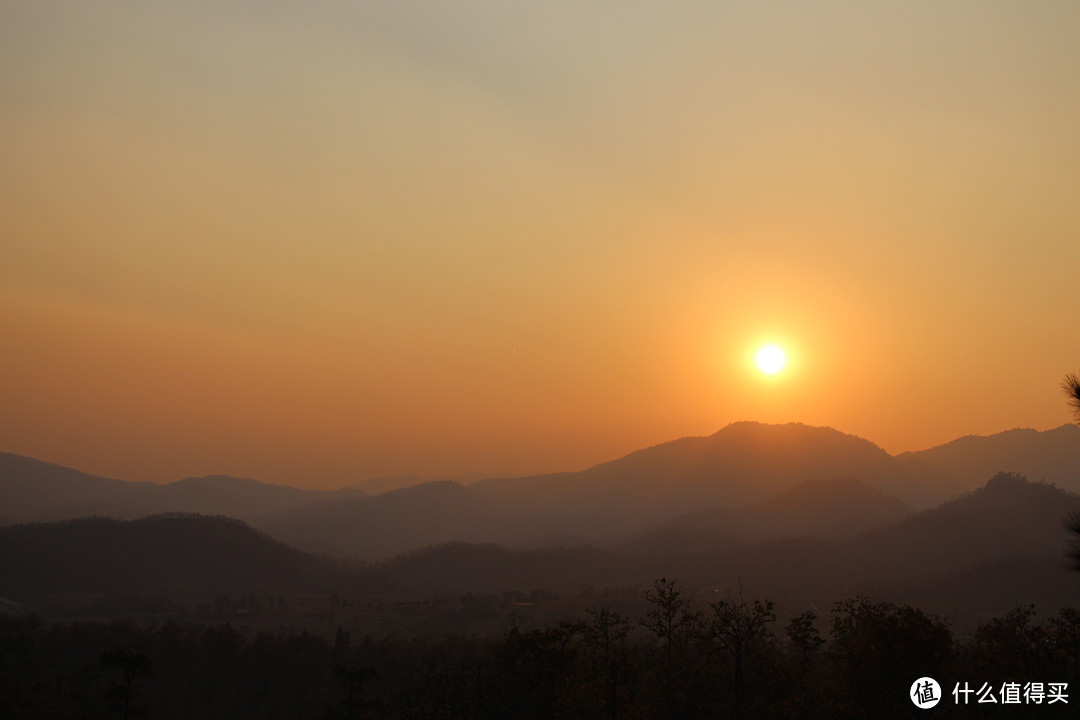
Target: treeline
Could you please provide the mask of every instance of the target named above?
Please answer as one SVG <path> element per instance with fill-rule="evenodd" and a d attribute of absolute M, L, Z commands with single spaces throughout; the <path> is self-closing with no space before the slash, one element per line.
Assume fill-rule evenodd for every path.
<path fill-rule="evenodd" d="M 920 713 L 909 698 L 914 680 L 929 676 L 941 683 L 938 717 L 1075 717 L 1080 700 L 1080 611 L 1070 608 L 1039 622 L 1032 606 L 1019 606 L 979 626 L 969 637 L 957 638 L 946 620 L 912 607 L 857 598 L 835 604 L 828 618 L 806 612 L 780 624 L 771 600 L 724 599 L 695 608 L 676 583 L 661 578 L 646 593 L 647 611 L 634 619 L 599 605 L 582 616 L 537 628 L 515 620 L 498 636 L 354 638 L 342 628 L 333 637 L 260 632 L 248 638 L 229 625 L 185 628 L 171 621 L 152 628 L 122 623 L 45 623 L 34 617 L 0 617 L 0 718 L 305 718 L 329 720 L 359 718 L 503 720 L 565 718 L 901 718 Z M 956 686 L 972 692 L 952 695 Z"/>

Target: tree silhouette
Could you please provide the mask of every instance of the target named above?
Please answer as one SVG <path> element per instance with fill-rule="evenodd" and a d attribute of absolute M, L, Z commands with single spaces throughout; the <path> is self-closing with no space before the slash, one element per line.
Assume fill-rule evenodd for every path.
<path fill-rule="evenodd" d="M 378 680 L 379 674 L 375 668 L 365 665 L 356 666 L 339 663 L 334 665 L 334 673 L 342 683 L 346 696 L 334 707 L 326 712 L 325 716 L 326 720 L 355 720 L 366 717 L 369 712 L 378 709 L 378 703 L 372 698 L 371 681 Z"/>
<path fill-rule="evenodd" d="M 689 690 L 690 661 L 689 652 L 691 641 L 702 634 L 704 620 L 701 614 L 690 609 L 690 601 L 684 597 L 675 580 L 661 578 L 654 581 L 654 590 L 646 590 L 643 595 L 649 606 L 641 623 L 655 635 L 658 642 L 658 652 L 654 652 L 649 666 L 656 684 L 663 711 L 667 717 L 680 717 L 689 714 L 680 707 L 685 703 Z"/>
<path fill-rule="evenodd" d="M 99 658 L 99 664 L 105 671 L 114 670 L 119 676 L 119 681 L 114 683 L 111 689 L 111 693 L 118 698 L 119 709 L 123 720 L 127 720 L 131 715 L 133 710 L 132 705 L 134 682 L 140 677 L 153 677 L 154 673 L 153 662 L 149 657 L 131 648 L 124 648 L 118 645 L 113 649 L 102 654 Z"/>
<path fill-rule="evenodd" d="M 630 651 L 628 647 L 627 638 L 631 626 L 628 620 L 620 614 L 605 607 L 587 609 L 588 620 L 580 625 L 580 631 L 592 665 L 602 684 L 604 691 L 605 717 L 609 720 L 617 720 L 620 715 L 622 704 L 620 698 L 629 681 L 630 673 Z"/>
<path fill-rule="evenodd" d="M 1039 673 L 1041 656 L 1046 652 L 1049 644 L 1046 635 L 1046 628 L 1037 624 L 1034 620 L 1036 614 L 1034 605 L 1016 605 L 1004 617 L 994 618 L 979 625 L 975 632 L 969 647 L 970 661 L 981 677 L 1006 677 L 1010 675 L 1033 675 Z"/>
<path fill-rule="evenodd" d="M 787 627 L 786 634 L 793 648 L 798 651 L 801 662 L 807 663 L 814 654 L 824 645 L 825 641 L 821 636 L 814 623 L 818 618 L 817 613 L 810 611 L 806 611 L 791 619 Z"/>
<path fill-rule="evenodd" d="M 1061 387 L 1067 398 L 1068 403 L 1072 409 L 1079 425 L 1080 423 L 1080 374 L 1076 373 L 1068 373 L 1062 382 Z"/>
<path fill-rule="evenodd" d="M 1080 512 L 1074 510 L 1066 518 L 1065 525 L 1073 538 L 1066 552 L 1066 556 L 1069 560 L 1070 568 L 1080 573 Z M 1062 382 L 1061 387 L 1067 398 L 1068 403 L 1072 409 L 1076 420 L 1080 425 L 1080 373 L 1067 373 Z"/>
<path fill-rule="evenodd" d="M 706 637 L 710 643 L 723 650 L 732 662 L 735 697 L 735 716 L 741 716 L 747 688 L 745 667 L 750 656 L 764 644 L 770 643 L 773 639 L 768 625 L 777 620 L 772 600 L 754 600 L 752 605 L 745 603 L 740 587 L 739 601 L 725 600 L 709 603 L 713 615 L 707 620 Z"/>
<path fill-rule="evenodd" d="M 833 608 L 832 637 L 832 653 L 838 674 L 851 702 L 849 710 L 861 707 L 871 707 L 881 711 L 880 717 L 910 706 L 906 692 L 912 680 L 923 676 L 937 677 L 952 659 L 953 637 L 946 621 L 907 605 L 900 606 L 887 602 L 873 602 L 864 595 L 853 599 L 839 602 Z"/>

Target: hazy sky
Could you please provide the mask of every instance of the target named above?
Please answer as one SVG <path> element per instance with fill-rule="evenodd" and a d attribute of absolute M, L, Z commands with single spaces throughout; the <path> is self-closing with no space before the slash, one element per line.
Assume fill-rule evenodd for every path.
<path fill-rule="evenodd" d="M 1047 429 L 1072 420 L 1057 384 L 1080 360 L 1080 2 L 1052 2 L 512 2 L 497 0 L 350 2 L 29 2 L 0 0 L 0 448 L 114 477 L 163 481 L 216 472 L 323 487 L 393 473 L 530 472 L 577 469 L 683 435 L 706 435 L 737 419 L 828 425 L 872 440 L 893 453 L 1020 426 Z M 751 366 L 753 350 L 768 339 L 787 348 L 789 369 L 768 380 Z"/>

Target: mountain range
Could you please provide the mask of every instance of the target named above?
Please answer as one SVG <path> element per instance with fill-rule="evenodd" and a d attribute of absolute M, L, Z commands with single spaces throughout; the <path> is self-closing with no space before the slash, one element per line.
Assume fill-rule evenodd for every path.
<path fill-rule="evenodd" d="M 689 543 L 689 534 L 707 545 L 767 540 L 793 534 L 835 538 L 877 528 L 975 489 L 999 471 L 1015 471 L 1074 492 L 1080 491 L 1080 428 L 1070 425 L 1047 431 L 1013 430 L 987 437 L 970 437 L 924 451 L 892 456 L 871 442 L 827 427 L 734 423 L 709 436 L 684 438 L 641 450 L 582 471 L 524 477 L 434 481 L 412 485 L 409 477 L 384 479 L 380 484 L 397 488 L 370 495 L 355 486 L 334 490 L 306 490 L 225 476 L 191 478 L 164 485 L 101 478 L 29 458 L 0 453 L 0 516 L 10 523 L 58 520 L 89 516 L 131 519 L 159 513 L 187 512 L 240 518 L 276 539 L 306 551 L 373 561 L 444 542 L 500 543 L 519 548 L 583 544 L 645 547 L 669 536 Z"/>
<path fill-rule="evenodd" d="M 353 486 L 332 491 L 303 489 L 222 475 L 187 478 L 166 484 L 124 481 L 96 476 L 50 463 L 9 453 L 0 453 L 0 514 L 8 523 L 55 520 L 94 516 L 128 519 L 163 513 L 188 512 L 248 519 L 325 500 L 366 497 L 367 493 Z"/>
<path fill-rule="evenodd" d="M 51 608 L 92 598 L 143 595 L 196 604 L 223 595 L 261 598 L 279 593 L 422 597 L 545 589 L 572 594 L 582 587 L 647 588 L 656 577 L 675 577 L 697 597 L 724 597 L 743 590 L 753 597 L 767 596 L 789 607 L 829 607 L 832 602 L 862 594 L 913 604 L 929 611 L 970 618 L 998 612 L 1017 603 L 1035 603 L 1044 611 L 1073 603 L 1080 592 L 1080 575 L 1068 570 L 1062 553 L 1070 538 L 1062 521 L 1067 513 L 1080 511 L 1080 496 L 1003 472 L 979 488 L 930 509 L 889 520 L 905 508 L 860 481 L 811 482 L 763 503 L 748 506 L 742 516 L 701 516 L 683 526 L 675 523 L 643 544 L 641 535 L 606 547 L 582 546 L 515 550 L 490 544 L 443 543 L 366 566 L 335 563 L 293 549 L 238 521 L 222 517 L 160 515 L 129 521 L 95 518 L 0 527 L 0 604 Z M 767 539 L 741 538 L 729 529 L 754 518 L 794 519 L 843 496 L 854 508 L 878 508 L 880 526 L 839 536 L 828 520 Z"/>
<path fill-rule="evenodd" d="M 1057 485 L 1071 492 L 1080 492 L 1080 427 L 1071 424 L 1041 432 L 1031 429 L 1015 429 L 989 436 L 966 436 L 943 445 L 918 452 L 900 454 L 896 458 L 901 461 L 912 459 L 926 464 L 956 480 L 969 489 L 981 484 L 998 472 L 1007 471 L 1023 475 L 1034 481 L 1043 480 Z"/>
<path fill-rule="evenodd" d="M 688 514 L 703 511 L 725 514 L 765 501 L 806 482 L 855 479 L 896 501 L 894 508 L 926 509 L 980 485 L 997 472 L 1037 467 L 1058 469 L 1036 476 L 1080 492 L 1080 462 L 1070 465 L 1072 455 L 1080 455 L 1080 428 L 1068 425 L 1049 432 L 1011 431 L 985 439 L 987 447 L 1012 447 L 1004 463 L 979 476 L 989 454 L 986 447 L 961 447 L 941 457 L 932 450 L 893 457 L 871 442 L 827 428 L 737 422 L 708 437 L 684 438 L 642 450 L 582 471 L 514 478 L 488 478 L 465 486 L 447 481 L 427 483 L 359 499 L 288 509 L 253 520 L 257 527 L 289 543 L 313 551 L 374 560 L 433 543 L 449 541 L 496 542 L 521 548 L 587 543 L 606 544 L 644 532 Z M 836 532 L 867 528 L 859 517 L 835 518 Z M 762 537 L 768 524 L 760 518 L 741 527 L 760 526 L 754 537 Z M 1052 435 L 1055 442 L 1047 444 L 1043 436 Z M 861 517 L 875 517 L 876 510 Z"/>

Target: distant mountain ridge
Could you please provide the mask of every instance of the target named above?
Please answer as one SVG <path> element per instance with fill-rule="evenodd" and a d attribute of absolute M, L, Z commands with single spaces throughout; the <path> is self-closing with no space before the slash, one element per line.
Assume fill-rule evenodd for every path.
<path fill-rule="evenodd" d="M 706 438 L 685 438 L 642 450 L 580 472 L 516 478 L 489 478 L 464 487 L 456 483 L 434 482 L 391 491 L 360 501 L 315 504 L 274 514 L 254 521 L 262 530 L 305 549 L 372 560 L 422 546 L 447 541 L 522 543 L 541 537 L 577 537 L 593 543 L 603 537 L 637 532 L 680 514 L 709 507 L 735 507 L 767 499 L 803 481 L 855 477 L 881 492 L 894 494 L 925 507 L 958 492 L 960 487 L 916 460 L 900 464 L 875 444 L 831 429 L 794 424 L 778 426 L 738 422 Z"/>
<path fill-rule="evenodd" d="M 327 499 L 364 497 L 364 492 L 351 487 L 333 491 L 309 490 L 222 475 L 187 478 L 166 484 L 123 481 L 91 475 L 65 467 L 8 453 L 0 453 L 0 514 L 14 522 L 48 521 L 93 516 L 130 519 L 159 513 L 186 512 L 227 516 L 246 519 Z"/>
<path fill-rule="evenodd" d="M 898 455 L 899 460 L 916 459 L 956 479 L 967 489 L 977 487 L 999 472 L 1019 473 L 1033 481 L 1045 480 L 1071 492 L 1080 493 L 1080 426 L 1068 424 L 1054 429 L 1040 432 L 1029 428 L 1018 428 L 987 436 L 966 436 L 930 449 Z"/>
<path fill-rule="evenodd" d="M 492 542 L 502 540 L 513 534 L 514 521 L 508 515 L 477 498 L 471 489 L 450 481 L 436 481 L 384 492 L 369 498 L 322 502 L 272 514 L 257 521 L 255 526 L 283 541 L 311 551 L 337 556 L 350 556 L 368 560 L 382 559 L 415 548 L 450 541 Z"/>
<path fill-rule="evenodd" d="M 845 537 L 888 525 L 914 513 L 914 509 L 903 501 L 882 492 L 855 478 L 804 481 L 767 500 L 737 508 L 728 507 L 699 510 L 671 518 L 657 527 L 655 531 L 670 533 L 722 533 L 741 542 L 787 537 Z"/>
<path fill-rule="evenodd" d="M 468 485 L 488 478 L 500 476 L 487 473 L 475 472 L 445 476 L 436 476 L 424 478 L 412 473 L 399 475 L 372 477 L 348 486 L 361 490 L 367 494 L 374 495 L 392 491 L 400 490 L 432 482 L 445 481 L 453 482 L 463 485 Z"/>
<path fill-rule="evenodd" d="M 235 520 L 198 516 L 157 516 L 129 522 L 98 518 L 0 528 L 0 596 L 31 605 L 84 594 L 158 594 L 191 603 L 204 602 L 220 594 L 263 597 L 278 592 L 312 593 L 349 592 L 411 597 L 540 588 L 572 593 L 582 586 L 647 587 L 656 577 L 677 577 L 683 586 L 721 597 L 734 588 L 789 604 L 828 603 L 860 594 L 913 604 L 933 612 L 972 614 L 998 611 L 1017 602 L 1038 604 L 1041 611 L 1074 602 L 1080 578 L 1066 568 L 1062 553 L 1068 537 L 1061 519 L 1080 507 L 1080 497 L 1048 484 L 1032 483 L 1017 475 L 1000 474 L 981 487 L 932 509 L 912 514 L 878 528 L 843 538 L 785 537 L 725 545 L 657 544 L 649 555 L 632 546 L 548 548 L 517 552 L 488 544 L 443 544 L 407 553 L 371 566 L 340 566 L 294 550 Z M 875 502 L 883 497 L 854 481 L 808 484 L 748 510 L 790 505 L 824 490 L 853 493 Z M 457 493 L 449 483 L 436 492 Z"/>
<path fill-rule="evenodd" d="M 446 591 L 493 591 L 500 588 L 541 586 L 571 588 L 582 581 L 599 586 L 646 585 L 658 576 L 675 577 L 687 588 L 738 588 L 771 598 L 826 603 L 860 594 L 914 604 L 937 613 L 993 613 L 1016 603 L 1036 603 L 1043 612 L 1074 602 L 1080 585 L 1080 576 L 1068 570 L 1062 554 L 1068 538 L 1062 520 L 1069 511 L 1080 510 L 1080 497 L 1049 484 L 1033 483 L 1016 475 L 1000 474 L 985 485 L 936 507 L 847 538 L 779 538 L 755 542 L 687 544 L 684 538 L 654 546 L 648 555 L 635 545 L 604 550 L 588 547 L 514 552 L 479 546 L 442 546 L 402 556 L 368 573 L 382 592 L 419 593 L 430 591 L 433 572 Z"/>
<path fill-rule="evenodd" d="M 711 436 L 684 438 L 641 450 L 580 472 L 511 479 L 483 480 L 470 487 L 492 501 L 509 502 L 521 508 L 573 516 L 612 515 L 612 505 L 625 516 L 625 525 L 665 517 L 705 507 L 737 506 L 766 499 L 802 481 L 853 477 L 917 507 L 929 507 L 959 490 L 960 486 L 941 473 L 918 462 L 900 463 L 874 443 L 831 429 L 798 424 L 772 425 L 748 422 L 731 424 Z"/>
<path fill-rule="evenodd" d="M 712 526 L 695 530 L 719 538 L 773 538 L 784 524 L 812 535 L 837 537 L 878 524 L 877 513 L 888 519 L 888 501 L 923 510 L 979 486 L 999 470 L 1043 469 L 1064 486 L 1080 490 L 1080 480 L 1069 468 L 1080 452 L 1080 428 L 1069 426 L 1042 433 L 1016 430 L 984 438 L 966 438 L 926 451 L 892 456 L 869 441 L 828 428 L 743 422 L 731 424 L 710 436 L 675 439 L 581 471 L 513 478 L 487 478 L 467 485 L 443 480 L 411 486 L 411 478 L 390 479 L 410 486 L 369 496 L 354 487 L 333 491 L 312 491 L 225 476 L 190 478 L 165 485 L 110 480 L 11 454 L 0 453 L 0 516 L 13 523 L 95 515 L 130 519 L 161 512 L 191 512 L 240 518 L 282 540 L 309 551 L 376 560 L 428 545 L 451 541 L 492 542 L 542 548 L 541 538 L 566 538 L 591 543 L 618 540 L 668 524 L 665 532 L 674 538 L 708 516 Z M 847 479 L 850 492 L 863 492 L 861 499 L 836 497 L 831 504 L 871 502 L 871 493 L 893 498 L 858 517 L 835 515 L 831 531 L 805 513 L 799 519 L 800 500 L 790 497 L 786 511 L 780 512 L 781 496 L 803 484 L 836 482 Z M 823 508 L 811 514 L 820 519 L 827 514 Z"/>

